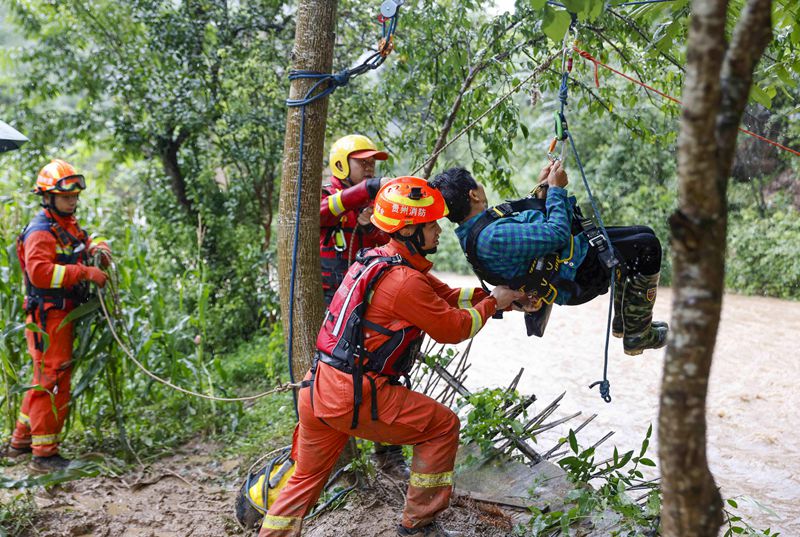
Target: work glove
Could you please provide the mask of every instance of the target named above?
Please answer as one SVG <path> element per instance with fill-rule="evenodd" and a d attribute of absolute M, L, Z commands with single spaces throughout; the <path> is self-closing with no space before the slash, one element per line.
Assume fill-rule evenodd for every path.
<path fill-rule="evenodd" d="M 96 267 L 84 266 L 83 269 L 83 280 L 90 281 L 94 283 L 99 287 L 104 287 L 108 277 L 102 270 Z"/>
<path fill-rule="evenodd" d="M 100 265 L 104 268 L 108 267 L 113 261 L 113 257 L 110 248 L 108 244 L 104 242 L 101 242 L 96 245 L 92 245 L 89 251 L 90 256 L 93 257 L 99 253 L 100 255 Z"/>

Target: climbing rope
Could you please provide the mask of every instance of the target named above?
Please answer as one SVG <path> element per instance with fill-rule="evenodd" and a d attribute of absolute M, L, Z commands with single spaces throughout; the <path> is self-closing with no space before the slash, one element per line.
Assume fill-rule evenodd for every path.
<path fill-rule="evenodd" d="M 288 391 L 301 385 L 297 383 L 278 383 L 278 386 L 268 391 L 254 395 L 234 398 L 220 397 L 205 394 L 182 388 L 150 371 L 145 365 L 136 358 L 135 354 L 131 349 L 132 345 L 127 345 L 122 340 L 115 327 L 115 321 L 119 322 L 124 328 L 128 340 L 131 344 L 133 339 L 124 321 L 118 318 L 121 310 L 119 297 L 117 292 L 118 276 L 112 263 L 107 282 L 109 290 L 108 295 L 103 288 L 97 287 L 98 299 L 104 318 L 114 339 L 123 353 L 129 357 L 139 369 L 152 379 L 177 391 L 188 395 L 213 401 L 228 402 L 237 402 L 252 401 L 270 395 Z M 115 309 L 115 317 L 110 313 L 105 302 L 106 296 L 110 297 Z"/>
<path fill-rule="evenodd" d="M 289 81 L 305 79 L 316 80 L 301 99 L 286 99 L 287 107 L 299 107 L 301 111 L 297 173 L 297 189 L 290 278 L 288 323 L 289 327 L 287 355 L 291 382 L 295 381 L 293 363 L 294 322 L 294 301 L 297 267 L 297 258 L 299 243 L 299 233 L 305 138 L 306 106 L 328 96 L 340 87 L 347 85 L 350 79 L 380 67 L 393 49 L 393 40 L 400 8 L 404 0 L 388 0 L 382 4 L 378 20 L 383 26 L 382 37 L 376 52 L 370 55 L 360 64 L 353 68 L 345 69 L 337 73 L 323 73 L 306 70 L 292 70 L 289 74 Z M 293 398 L 295 413 L 299 420 L 297 392 L 293 391 Z"/>
<path fill-rule="evenodd" d="M 577 34 L 577 18 L 574 13 L 570 13 L 572 19 L 568 30 L 564 38 L 564 50 L 562 58 L 562 74 L 558 97 L 560 104 L 560 109 L 555 115 L 555 136 L 548 153 L 551 158 L 559 158 L 553 157 L 556 143 L 562 143 L 561 158 L 563 158 L 567 140 L 578 167 L 597 226 L 607 247 L 600 251 L 606 254 L 600 259 L 610 271 L 610 292 L 604 353 L 603 379 L 590 384 L 590 389 L 598 385 L 601 398 L 607 403 L 611 403 L 610 388 L 610 382 L 608 378 L 608 351 L 610 340 L 613 311 L 613 299 L 615 291 L 615 267 L 620 263 L 613 253 L 613 249 L 598 207 L 590 186 L 573 137 L 569 129 L 565 114 L 569 95 L 569 78 L 573 65 L 572 52 L 576 47 L 568 47 L 567 43 L 573 33 Z"/>

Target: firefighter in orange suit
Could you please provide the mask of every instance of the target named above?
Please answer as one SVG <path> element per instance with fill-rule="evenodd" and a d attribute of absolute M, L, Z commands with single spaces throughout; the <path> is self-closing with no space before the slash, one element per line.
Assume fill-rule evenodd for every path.
<path fill-rule="evenodd" d="M 425 258 L 436 250 L 441 229 L 436 221 L 448 213 L 442 195 L 418 177 L 401 177 L 388 182 L 378 193 L 371 222 L 392 237 L 386 246 L 364 251 L 356 259 L 333 298 L 317 340 L 317 351 L 312 368 L 306 376 L 299 397 L 300 422 L 295 430 L 292 451 L 297 469 L 265 516 L 259 537 L 284 537 L 300 535 L 303 518 L 315 504 L 338 457 L 350 436 L 386 443 L 414 445 L 407 499 L 397 535 L 441 536 L 452 535 L 437 524 L 435 517 L 449 505 L 460 421 L 450 409 L 424 395 L 411 390 L 398 379 L 408 375 L 425 334 L 442 343 L 457 343 L 474 336 L 498 309 L 504 309 L 523 295 L 506 287 L 496 287 L 490 296 L 480 289 L 452 289 L 431 274 L 432 263 Z"/>
<path fill-rule="evenodd" d="M 101 263 L 111 263 L 111 251 L 104 241 L 94 245 L 75 217 L 79 194 L 86 186 L 84 177 L 65 161 L 56 159 L 49 163 L 39 172 L 34 193 L 41 196 L 43 208 L 26 227 L 17 241 L 17 252 L 25 277 L 27 323 L 35 323 L 46 335 L 26 329 L 28 350 L 33 359 L 33 388 L 25 393 L 13 437 L 5 455 L 16 457 L 32 451 L 31 470 L 47 472 L 65 468 L 70 462 L 59 455 L 59 436 L 69 410 L 71 362 L 73 343 L 73 322 L 60 326 L 67 315 L 88 297 L 88 281 L 103 287 L 107 277 L 101 269 L 85 264 L 97 252 L 101 253 Z"/>
<path fill-rule="evenodd" d="M 320 250 L 324 299 L 328 305 L 358 251 L 363 248 L 369 248 L 386 244 L 390 236 L 369 222 L 373 203 L 383 179 L 374 177 L 376 160 L 387 161 L 388 153 L 379 150 L 372 140 L 363 135 L 348 135 L 337 140 L 331 147 L 329 161 L 332 176 L 322 186 L 320 210 Z"/>

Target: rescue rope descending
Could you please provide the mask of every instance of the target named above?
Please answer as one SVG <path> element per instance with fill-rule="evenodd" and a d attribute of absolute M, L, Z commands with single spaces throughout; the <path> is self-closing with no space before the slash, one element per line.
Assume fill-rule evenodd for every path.
<path fill-rule="evenodd" d="M 608 377 L 608 365 L 609 361 L 608 352 L 610 341 L 617 268 L 619 261 L 614 254 L 612 245 L 590 186 L 573 137 L 568 127 L 565 114 L 569 93 L 568 83 L 573 64 L 572 57 L 572 52 L 575 47 L 569 47 L 568 43 L 571 33 L 577 35 L 576 25 L 577 21 L 577 15 L 571 13 L 572 20 L 564 39 L 561 83 L 558 94 L 560 108 L 555 117 L 555 128 L 556 136 L 551 144 L 549 154 L 553 153 L 554 147 L 559 141 L 562 145 L 562 159 L 568 141 L 578 167 L 596 223 L 597 228 L 601 235 L 595 239 L 602 239 L 603 245 L 598 244 L 598 256 L 610 272 L 609 295 L 609 302 L 604 350 L 603 379 L 592 383 L 589 388 L 598 386 L 601 398 L 607 403 L 611 403 L 610 384 Z"/>

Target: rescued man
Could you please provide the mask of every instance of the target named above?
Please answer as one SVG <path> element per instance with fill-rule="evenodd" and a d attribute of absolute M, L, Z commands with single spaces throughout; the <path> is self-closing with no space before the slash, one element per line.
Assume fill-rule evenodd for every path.
<path fill-rule="evenodd" d="M 567 196 L 568 177 L 560 160 L 545 165 L 539 176 L 539 199 L 528 198 L 489 209 L 484 187 L 464 168 L 451 168 L 436 176 L 430 183 L 442 192 L 450 210 L 448 218 L 459 226 L 455 229 L 460 243 L 477 274 L 494 284 L 505 283 L 516 289 L 523 287 L 533 299 L 528 308 L 534 310 L 551 300 L 560 305 L 575 305 L 584 303 L 607 291 L 612 274 L 603 257 L 612 251 L 620 262 L 615 271 L 613 335 L 623 338 L 624 353 L 637 356 L 647 349 L 658 349 L 666 344 L 668 327 L 665 323 L 652 320 L 662 254 L 660 242 L 651 229 L 644 226 L 606 227 L 612 249 L 606 249 L 601 233 L 590 223 L 581 220 L 575 208 L 575 198 Z"/>
<path fill-rule="evenodd" d="M 259 537 L 284 537 L 300 535 L 303 518 L 314 506 L 347 440 L 352 436 L 379 442 L 414 446 L 406 503 L 396 534 L 432 537 L 454 535 L 440 527 L 435 516 L 448 507 L 460 427 L 458 418 L 449 408 L 418 392 L 412 391 L 399 379 L 409 374 L 425 333 L 440 343 L 457 343 L 474 336 L 498 309 L 504 309 L 524 295 L 501 285 L 489 294 L 480 289 L 452 289 L 430 273 L 433 264 L 426 257 L 436 251 L 441 229 L 436 221 L 447 214 L 447 207 L 439 191 L 430 187 L 423 178 L 399 177 L 383 186 L 377 196 L 371 223 L 392 237 L 386 246 L 366 251 L 356 259 L 332 300 L 317 340 L 317 353 L 299 396 L 299 423 L 295 430 L 292 453 L 297 469 L 265 516 Z"/>

